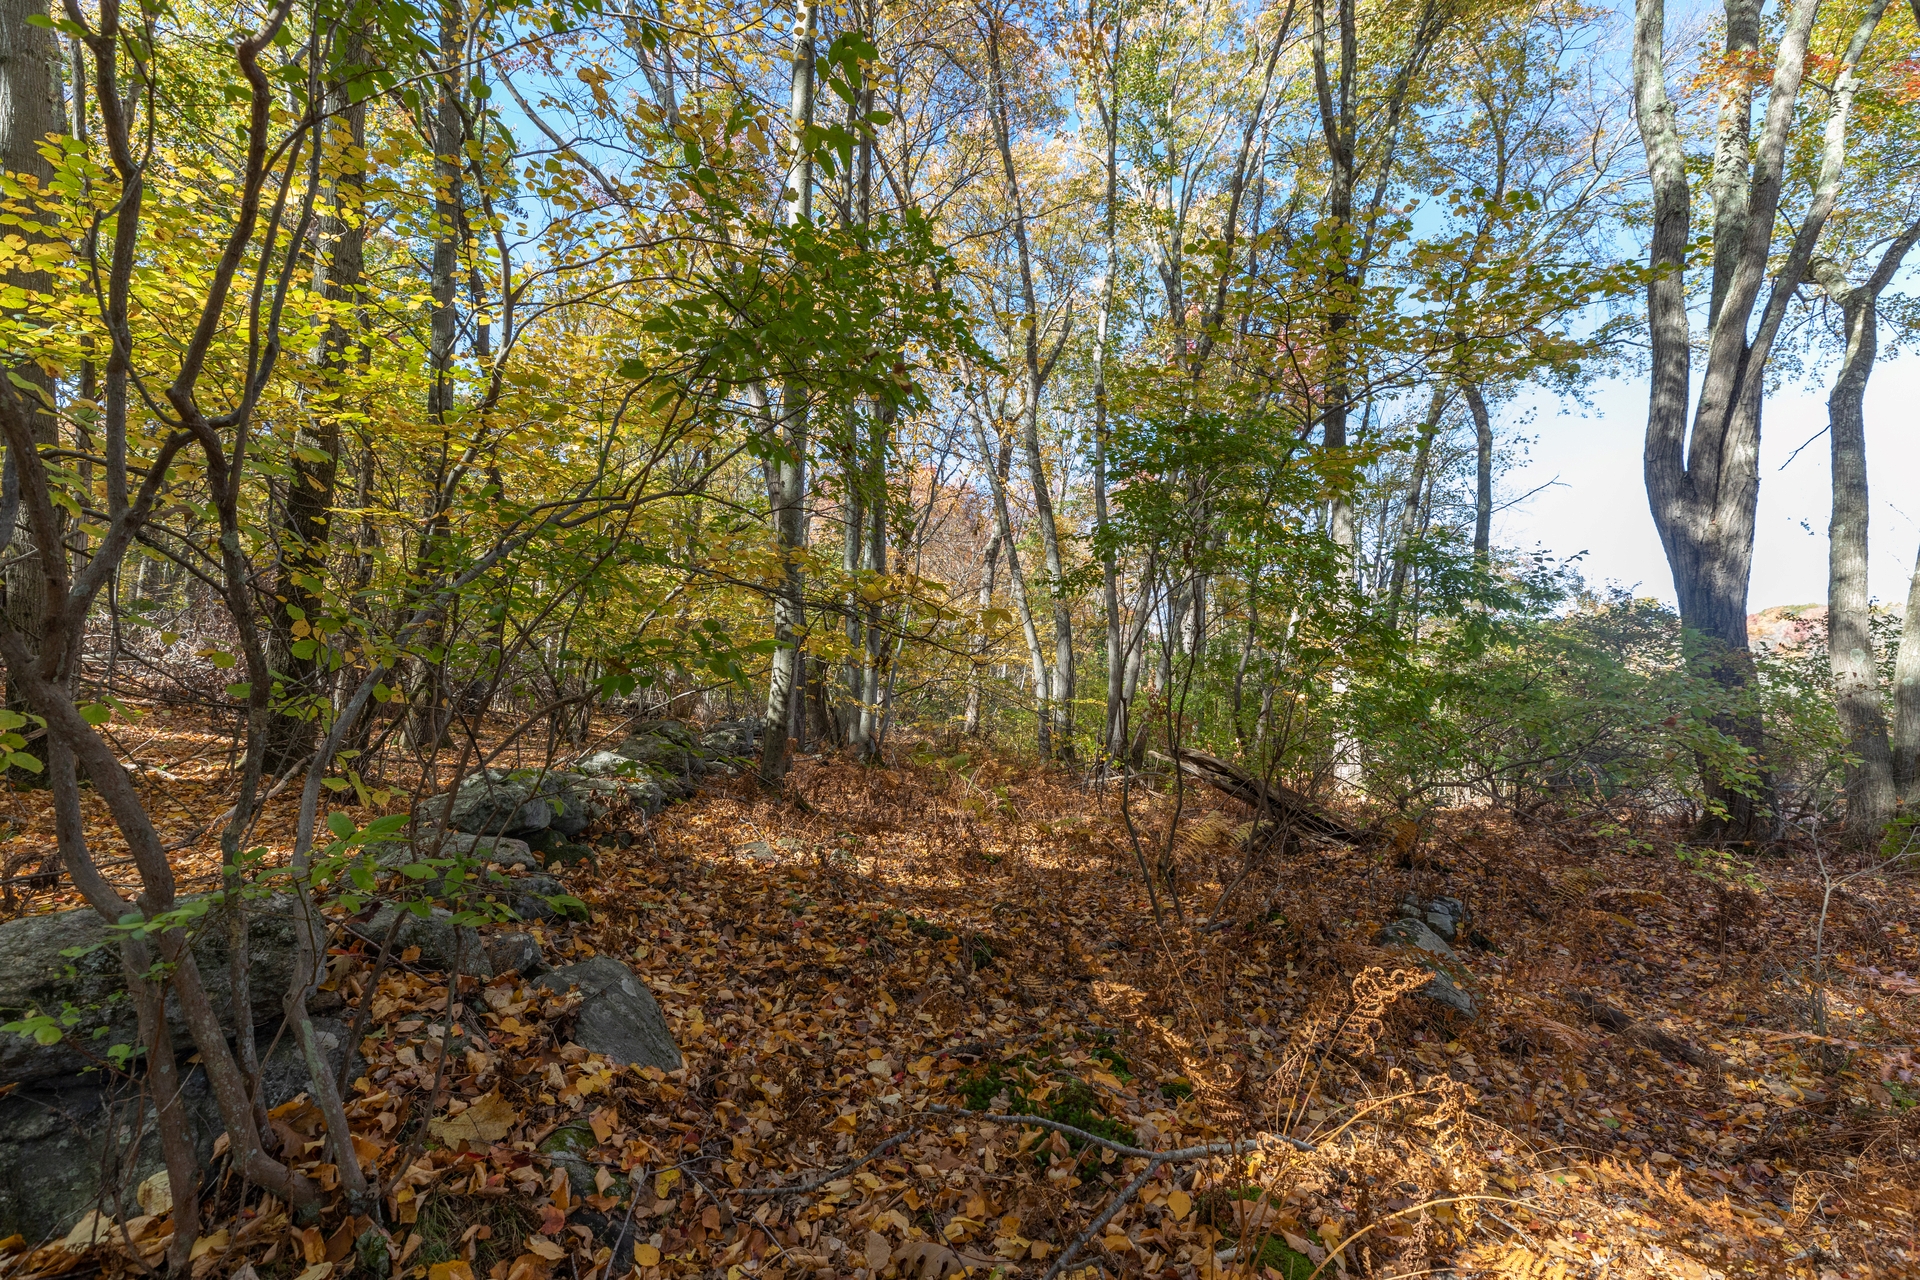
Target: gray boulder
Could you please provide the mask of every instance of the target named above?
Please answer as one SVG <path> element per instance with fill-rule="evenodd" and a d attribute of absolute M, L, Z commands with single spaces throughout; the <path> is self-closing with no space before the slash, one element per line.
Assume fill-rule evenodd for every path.
<path fill-rule="evenodd" d="M 1403 918 L 1421 921 L 1448 943 L 1457 943 L 1465 936 L 1472 917 L 1466 906 L 1459 898 L 1446 896 L 1436 897 L 1423 902 L 1418 897 L 1410 896 L 1399 904 L 1399 915 Z"/>
<path fill-rule="evenodd" d="M 523 977 L 533 977 L 545 971 L 544 957 L 538 942 L 528 933 L 516 931 L 498 934 L 486 940 L 485 946 L 490 966 L 495 975 L 517 973 Z"/>
<path fill-rule="evenodd" d="M 705 757 L 700 742 L 686 725 L 676 720 L 658 720 L 643 723 L 614 750 L 615 754 L 635 763 L 650 766 L 662 774 L 684 778 L 694 775 L 695 762 Z"/>
<path fill-rule="evenodd" d="M 388 904 L 379 908 L 369 921 L 352 927 L 353 931 L 366 942 L 369 949 L 375 949 L 384 941 L 397 916 L 401 922 L 393 943 L 396 955 L 411 947 L 419 947 L 418 964 L 429 969 L 447 972 L 457 966 L 460 973 L 486 980 L 494 975 L 487 949 L 474 928 L 453 923 L 453 913 L 443 908 L 431 907 L 424 918 L 406 907 Z"/>
<path fill-rule="evenodd" d="M 27 1035 L 0 1033 L 0 1084 L 72 1077 L 92 1065 L 116 1043 L 137 1043 L 136 1017 L 126 994 L 118 938 L 91 907 L 44 915 L 24 917 L 0 924 L 0 1021 L 11 1021 L 35 1009 L 48 1016 L 73 1018 L 57 1043 L 43 1046 Z M 256 1024 L 279 1018 L 280 1002 L 293 973 L 296 919 L 291 899 L 275 897 L 249 903 L 249 988 Z M 224 1017 L 231 1010 L 230 960 L 225 922 L 216 911 L 194 923 L 192 950 L 212 1004 Z M 177 1044 L 192 1043 L 176 999 L 168 998 L 169 1021 Z M 84 949 L 76 958 L 61 953 Z M 324 936 L 316 941 L 324 953 Z"/>
<path fill-rule="evenodd" d="M 164 1166 L 155 1132 L 156 1118 L 137 1082 L 93 1078 L 40 1081 L 0 1097 L 0 1237 L 20 1232 L 33 1244 L 63 1235 L 86 1211 L 96 1208 L 122 1220 L 140 1212 L 134 1198 L 135 1187 Z M 268 1108 L 280 1105 L 310 1088 L 309 1071 L 289 1032 L 277 1038 L 263 1028 L 258 1045 L 263 1055 L 274 1045 L 262 1064 L 262 1093 Z M 222 1125 L 203 1070 L 187 1064 L 182 1071 L 182 1094 L 201 1161 L 208 1161 Z M 330 1068 L 337 1071 L 348 1028 L 336 1019 L 314 1018 L 316 1036 Z"/>
<path fill-rule="evenodd" d="M 370 843 L 366 848 L 380 867 L 391 869 L 423 860 L 464 858 L 505 867 L 533 868 L 537 863 L 526 841 L 502 836 L 483 836 L 461 831 L 427 828 L 410 840 Z"/>
<path fill-rule="evenodd" d="M 443 804 L 446 825 L 458 831 L 480 834 L 518 837 L 544 830 L 552 823 L 555 813 L 547 798 L 552 788 L 543 786 L 544 779 L 519 778 L 496 770 L 487 770 L 468 776 Z"/>
<path fill-rule="evenodd" d="M 1414 947 L 1424 952 L 1447 959 L 1455 958 L 1456 954 L 1451 946 L 1424 922 L 1410 918 L 1403 918 L 1392 922 L 1377 932 L 1373 939 L 1374 944 L 1381 946 L 1404 945 Z"/>
<path fill-rule="evenodd" d="M 720 722 L 710 727 L 699 739 L 702 749 L 714 758 L 744 759 L 753 756 L 762 727 L 758 719 L 741 720 Z"/>
<path fill-rule="evenodd" d="M 1432 976 L 1426 985 L 1418 989 L 1415 994 L 1426 1000 L 1438 1004 L 1470 1021 L 1477 1015 L 1477 1003 L 1472 995 L 1460 987 L 1439 964 L 1427 964 Z"/>
<path fill-rule="evenodd" d="M 651 991 L 628 966 L 609 956 L 598 956 L 586 961 L 552 970 L 536 979 L 539 985 L 560 993 L 577 986 L 583 998 L 572 1039 L 583 1047 L 625 1065 L 654 1066 L 666 1071 L 680 1068 L 683 1061 Z"/>
<path fill-rule="evenodd" d="M 1403 949 L 1412 961 L 1432 973 L 1430 980 L 1413 994 L 1469 1020 L 1477 1015 L 1477 1004 L 1472 995 L 1460 986 L 1453 971 L 1465 974 L 1466 970 L 1457 966 L 1457 955 L 1448 942 L 1423 920 L 1409 915 L 1404 915 L 1377 932 L 1373 939 L 1375 945 Z M 1458 926 L 1461 919 L 1442 913 L 1434 913 Z"/>

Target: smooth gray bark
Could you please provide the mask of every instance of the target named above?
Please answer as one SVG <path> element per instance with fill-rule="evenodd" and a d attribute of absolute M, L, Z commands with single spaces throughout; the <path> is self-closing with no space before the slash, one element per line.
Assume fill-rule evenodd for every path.
<path fill-rule="evenodd" d="M 789 757 L 787 728 L 799 690 L 801 629 L 804 625 L 804 585 L 799 558 L 806 542 L 806 461 L 809 423 L 806 387 L 790 378 L 781 391 L 782 458 L 768 464 L 769 511 L 783 564 L 782 578 L 774 598 L 774 639 L 777 646 L 772 656 L 759 777 L 762 785 L 777 791 L 783 786 Z M 790 130 L 793 148 L 786 180 L 787 220 L 792 226 L 811 219 L 813 178 L 811 153 L 803 143 L 804 131 L 813 123 L 817 5 L 808 2 L 797 11 L 791 66 Z"/>
<path fill-rule="evenodd" d="M 1920 802 L 1920 557 L 1917 556 L 1909 587 L 1895 667 L 1893 690 L 1892 760 L 1895 783 L 1901 802 L 1910 810 Z"/>
<path fill-rule="evenodd" d="M 0 0 L 0 169 L 30 179 L 44 189 L 53 177 L 53 169 L 39 150 L 47 135 L 66 132 L 66 111 L 60 93 L 61 50 L 50 29 L 28 22 L 29 17 L 47 18 L 47 0 Z M 4 607 L 8 623 L 38 651 L 46 602 L 45 579 L 31 555 L 35 538 L 23 520 L 14 533 L 14 554 L 4 577 Z M 32 389 L 21 388 L 21 398 L 29 413 L 34 443 L 44 446 L 58 442 L 58 420 L 51 407 L 55 391 L 53 379 L 34 361 L 0 365 L 0 376 L 18 377 Z M 45 293 L 52 283 L 46 272 L 10 272 L 4 282 L 32 293 Z M 21 693 L 9 687 L 8 704 L 18 710 L 25 705 Z"/>
<path fill-rule="evenodd" d="M 1043 354 L 1034 258 L 1028 230 L 1028 215 L 1012 152 L 1012 119 L 1005 89 L 998 16 L 988 16 L 985 45 L 989 66 L 989 105 L 1015 243 L 1025 323 L 1022 327 L 1021 370 L 1024 390 L 1020 422 L 1053 617 L 1053 660 L 1042 695 L 1044 711 L 1051 720 L 1043 755 L 1070 754 L 1073 717 L 1074 664 L 1071 605 L 1063 587 L 1064 570 L 1057 524 L 1039 433 L 1041 396 L 1071 329 L 1070 315 L 1049 352 Z"/>
<path fill-rule="evenodd" d="M 1716 201 L 1713 312 L 1697 404 L 1690 393 L 1692 346 L 1685 271 L 1693 217 L 1685 148 L 1665 82 L 1665 0 L 1637 0 L 1633 54 L 1636 115 L 1649 167 L 1652 227 L 1647 298 L 1651 370 L 1644 471 L 1650 507 L 1671 568 L 1683 623 L 1700 645 L 1695 668 L 1719 682 L 1737 707 L 1754 679 L 1746 619 L 1757 498 L 1762 395 L 1773 343 L 1838 192 L 1854 70 L 1887 0 L 1875 0 L 1842 60 L 1828 117 L 1820 180 L 1755 322 L 1769 265 L 1786 153 L 1819 0 L 1797 0 L 1786 14 L 1760 135 L 1748 145 L 1751 98 L 1736 89 L 1722 98 L 1713 188 Z M 1745 839 L 1766 834 L 1771 785 L 1764 765 L 1764 735 L 1757 710 L 1731 710 L 1720 716 L 1721 727 L 1748 746 L 1763 776 L 1759 794 L 1735 791 L 1716 776 L 1706 778 L 1716 830 Z M 1746 38 L 1744 0 L 1728 0 L 1728 46 L 1737 56 Z"/>
<path fill-rule="evenodd" d="M 1833 503 L 1829 531 L 1829 661 L 1836 707 L 1855 762 L 1846 773 L 1847 827 L 1859 839 L 1874 839 L 1894 814 L 1897 793 L 1894 761 L 1871 630 L 1868 593 L 1869 487 L 1864 424 L 1864 397 L 1877 355 L 1879 297 L 1920 235 L 1919 220 L 1887 247 L 1868 280 L 1854 287 L 1836 262 L 1816 261 L 1811 273 L 1842 313 L 1846 347 L 1828 401 Z"/>
<path fill-rule="evenodd" d="M 1476 449 L 1475 522 L 1474 528 L 1473 553 L 1477 564 L 1484 567 L 1490 563 L 1490 534 L 1493 505 L 1493 435 L 1491 419 L 1483 392 L 1477 384 L 1470 381 L 1463 385 L 1463 392 L 1475 425 Z"/>

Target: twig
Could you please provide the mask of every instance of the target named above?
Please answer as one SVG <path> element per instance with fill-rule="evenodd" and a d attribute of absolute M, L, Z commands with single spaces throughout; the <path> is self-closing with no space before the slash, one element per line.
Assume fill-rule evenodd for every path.
<path fill-rule="evenodd" d="M 1063 1252 L 1046 1274 L 1043 1280 L 1052 1280 L 1076 1258 L 1087 1243 L 1091 1241 L 1123 1207 L 1133 1199 L 1165 1162 L 1161 1160 L 1149 1160 L 1147 1165 L 1122 1191 L 1115 1195 L 1103 1211 Z"/>
<path fill-rule="evenodd" d="M 735 1189 L 732 1194 L 749 1197 L 802 1194 L 815 1190 L 838 1178 L 846 1175 L 893 1149 L 919 1130 L 916 1126 L 885 1140 L 857 1160 L 802 1183 L 784 1186 Z"/>
<path fill-rule="evenodd" d="M 1118 1155 L 1166 1162 L 1252 1152 L 1268 1141 L 1284 1143 L 1302 1152 L 1313 1152 L 1318 1149 L 1311 1143 L 1282 1134 L 1262 1133 L 1253 1138 L 1161 1151 L 1133 1147 L 1082 1129 L 1040 1116 L 1020 1114 L 1012 1115 L 978 1112 L 936 1105 L 927 1107 L 927 1113 L 960 1116 L 1002 1124 L 1028 1124 L 1056 1131 L 1114 1151 Z"/>

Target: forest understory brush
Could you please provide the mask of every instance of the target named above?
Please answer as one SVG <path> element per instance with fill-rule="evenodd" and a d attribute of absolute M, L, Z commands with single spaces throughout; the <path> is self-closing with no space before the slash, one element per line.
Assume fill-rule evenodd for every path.
<path fill-rule="evenodd" d="M 1224 919 L 1155 927 L 1112 795 L 1069 770 L 978 750 L 977 783 L 1001 789 L 1004 808 L 965 807 L 938 767 L 803 756 L 790 779 L 803 811 L 736 777 L 658 815 L 638 838 L 564 874 L 592 915 L 533 928 L 551 964 L 612 955 L 652 988 L 686 1061 L 682 1071 L 618 1068 L 569 1039 L 579 1001 L 508 977 L 448 983 L 410 958 L 371 986 L 371 947 L 336 932 L 328 981 L 370 1005 L 364 1072 L 347 1096 L 356 1149 L 382 1195 L 378 1214 L 353 1213 L 334 1182 L 319 1220 L 304 1222 L 215 1162 L 202 1191 L 209 1226 L 194 1250 L 195 1279 L 298 1280 L 380 1273 L 426 1280 L 665 1277 L 1137 1276 L 1184 1280 L 1424 1275 L 1889 1277 L 1914 1274 L 1915 1157 L 1920 1154 L 1916 884 L 1893 868 L 1825 893 L 1819 859 L 1792 844 L 1715 875 L 1656 824 L 1520 823 L 1489 809 L 1437 812 L 1413 839 L 1265 854 Z M 95 1243 L 10 1241 L 0 1275 L 140 1272 L 166 1249 L 166 1215 L 150 1214 Z M 1426 997 L 1426 954 L 1375 940 L 1405 902 L 1457 898 L 1471 915 L 1446 970 L 1476 1007 L 1468 1018 Z M 1176 868 L 1189 903 L 1211 903 L 1246 862 L 1230 838 L 1247 816 L 1205 794 L 1188 798 Z M 275 1130 L 310 1152 L 300 1169 L 327 1185 L 314 1108 L 303 1097 L 274 1112 Z M 9 797 L 21 842 L 38 830 L 36 792 Z M 1135 813 L 1158 821 L 1163 800 L 1141 787 Z M 20 906 L 44 911 L 63 896 L 44 888 Z M 1811 970 L 1825 897 L 1821 975 Z M 1825 1030 L 1810 1025 L 1815 976 Z"/>

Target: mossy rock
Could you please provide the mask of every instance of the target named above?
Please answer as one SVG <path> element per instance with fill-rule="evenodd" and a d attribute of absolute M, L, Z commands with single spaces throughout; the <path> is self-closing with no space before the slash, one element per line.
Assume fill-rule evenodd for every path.
<path fill-rule="evenodd" d="M 591 869 L 597 868 L 597 852 L 592 846 L 556 841 L 542 853 L 542 865 L 549 869 L 557 867 L 575 868 L 584 867 Z"/>

